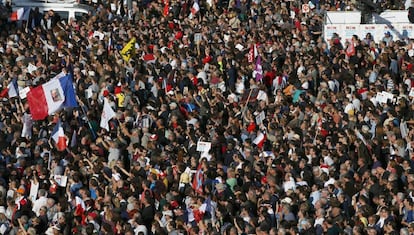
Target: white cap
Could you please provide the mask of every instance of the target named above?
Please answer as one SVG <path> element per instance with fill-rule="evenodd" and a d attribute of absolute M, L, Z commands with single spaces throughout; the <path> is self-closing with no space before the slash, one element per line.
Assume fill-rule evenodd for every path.
<path fill-rule="evenodd" d="M 291 204 L 292 203 L 292 199 L 290 197 L 286 197 L 280 201 L 282 202 L 280 203 Z"/>
<path fill-rule="evenodd" d="M 168 216 L 172 217 L 173 216 L 173 212 L 170 210 L 166 210 L 168 211 L 164 211 L 162 212 L 164 216 Z"/>
<path fill-rule="evenodd" d="M 18 56 L 15 61 L 17 62 L 22 61 L 25 59 L 25 56 Z"/>
<path fill-rule="evenodd" d="M 93 71 L 88 71 L 88 75 L 92 77 L 95 76 L 95 72 Z"/>

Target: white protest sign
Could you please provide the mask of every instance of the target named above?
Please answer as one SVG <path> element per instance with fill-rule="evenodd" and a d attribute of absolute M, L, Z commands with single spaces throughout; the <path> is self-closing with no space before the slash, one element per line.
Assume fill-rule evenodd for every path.
<path fill-rule="evenodd" d="M 256 117 L 256 124 L 259 125 L 262 123 L 265 118 L 265 114 L 264 111 L 261 111 Z"/>
<path fill-rule="evenodd" d="M 388 99 L 393 100 L 394 96 L 393 94 L 388 92 L 382 91 L 382 93 L 387 99 L 388 101 Z"/>
<path fill-rule="evenodd" d="M 55 175 L 54 178 L 54 179 L 58 185 L 62 187 L 66 187 L 67 181 L 68 181 L 68 177 L 66 176 L 59 175 Z"/>
<path fill-rule="evenodd" d="M 93 37 L 97 37 L 100 39 L 98 40 L 103 40 L 105 35 L 102 33 L 98 31 L 94 31 Z"/>
<path fill-rule="evenodd" d="M 112 3 L 110 4 L 111 10 L 112 11 L 116 11 L 117 9 L 116 4 Z"/>
<path fill-rule="evenodd" d="M 410 93 L 409 91 L 409 96 L 412 97 L 414 97 L 414 88 L 411 88 Z"/>
<path fill-rule="evenodd" d="M 402 138 L 406 138 L 408 134 L 409 131 L 407 125 L 406 121 L 402 121 L 400 125 L 400 129 Z"/>
<path fill-rule="evenodd" d="M 37 67 L 34 65 L 30 63 L 29 62 L 27 69 L 30 74 L 33 74 L 31 73 L 37 70 Z"/>
<path fill-rule="evenodd" d="M 310 12 L 310 8 L 309 4 L 302 4 L 302 13 L 309 13 Z"/>
<path fill-rule="evenodd" d="M 211 148 L 211 142 L 208 142 L 198 141 L 197 145 L 197 149 L 195 150 L 202 152 L 208 152 Z"/>
<path fill-rule="evenodd" d="M 30 91 L 30 87 L 25 87 L 24 89 L 20 89 L 19 92 L 19 96 L 21 99 L 25 99 L 27 97 L 27 93 Z"/>

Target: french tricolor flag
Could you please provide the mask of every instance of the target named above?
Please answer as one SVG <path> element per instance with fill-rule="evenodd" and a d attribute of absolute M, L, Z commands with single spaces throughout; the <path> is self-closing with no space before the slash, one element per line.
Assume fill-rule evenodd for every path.
<path fill-rule="evenodd" d="M 202 194 L 203 192 L 203 187 L 204 179 L 203 174 L 202 167 L 201 163 L 200 163 L 197 168 L 197 170 L 194 176 L 192 184 L 193 189 L 197 192 L 196 193 Z"/>
<path fill-rule="evenodd" d="M 259 131 L 256 138 L 253 141 L 253 143 L 259 147 L 261 149 L 263 146 L 267 138 L 265 134 L 264 134 L 260 131 Z"/>
<path fill-rule="evenodd" d="M 25 8 L 21 7 L 23 8 L 16 9 L 18 10 L 12 12 L 10 16 L 10 21 L 14 21 L 25 20 L 27 21 L 29 18 L 30 13 L 31 9 L 29 7 Z"/>
<path fill-rule="evenodd" d="M 68 138 L 66 137 L 62 126 L 60 120 L 59 120 L 54 128 L 54 129 L 51 136 L 53 140 L 54 140 L 58 151 L 63 151 L 67 148 L 67 144 Z"/>
<path fill-rule="evenodd" d="M 200 8 L 198 2 L 194 2 L 191 9 L 191 13 L 193 16 L 197 14 L 198 11 L 199 13 Z"/>
<path fill-rule="evenodd" d="M 362 99 L 363 100 L 367 99 L 367 95 L 369 91 L 368 88 L 364 87 L 366 88 L 362 88 L 357 90 L 358 94 L 360 94 Z"/>
<path fill-rule="evenodd" d="M 74 89 L 72 81 L 72 74 L 68 74 L 64 76 L 59 78 L 55 78 L 44 84 L 31 89 L 27 94 L 27 98 L 30 110 L 33 120 L 44 120 L 47 116 L 56 112 L 63 108 L 73 107 L 77 107 L 76 95 Z"/>
<path fill-rule="evenodd" d="M 8 87 L 8 94 L 9 98 L 16 97 L 17 97 L 19 92 L 18 93 L 18 88 L 17 79 L 15 78 L 8 84 L 7 89 Z"/>
<path fill-rule="evenodd" d="M 15 77 L 0 93 L 0 98 L 4 98 L 8 96 L 10 98 L 12 98 L 18 96 L 18 87 L 17 80 Z"/>

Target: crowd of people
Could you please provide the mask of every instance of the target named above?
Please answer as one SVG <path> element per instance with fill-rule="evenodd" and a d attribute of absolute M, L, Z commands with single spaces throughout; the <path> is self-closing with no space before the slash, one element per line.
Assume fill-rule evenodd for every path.
<path fill-rule="evenodd" d="M 353 10 L 355 1 L 310 1 L 310 13 L 301 12 L 301 1 L 198 1 L 162 1 L 132 1 L 115 5 L 90 2 L 96 9 L 85 17 L 65 21 L 52 11 L 45 13 L 34 11 L 27 22 L 0 22 L 0 97 L 0 234 L 133 234 L 137 235 L 168 234 L 414 234 L 414 155 L 413 68 L 414 42 L 410 39 L 396 39 L 385 34 L 383 41 L 375 41 L 369 33 L 364 39 L 355 36 L 343 46 L 337 33 L 331 38 L 323 38 L 322 29 L 326 10 Z M 77 96 L 78 107 L 62 109 L 43 120 L 33 120 L 25 95 L 26 87 L 38 86 L 63 73 L 71 75 Z M 65 151 L 60 151 L 51 135 L 57 123 L 61 123 L 68 141 Z M 116 115 L 107 123 L 101 124 L 105 102 L 109 104 Z M 8 93 L 15 80 L 18 88 L 19 96 Z"/>

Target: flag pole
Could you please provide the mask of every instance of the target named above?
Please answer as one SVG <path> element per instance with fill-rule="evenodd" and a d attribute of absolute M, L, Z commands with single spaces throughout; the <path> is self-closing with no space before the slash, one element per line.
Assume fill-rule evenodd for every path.
<path fill-rule="evenodd" d="M 86 120 L 88 124 L 88 126 L 92 135 L 93 140 L 96 140 L 97 137 L 95 131 L 94 131 L 89 119 L 85 110 L 83 106 L 83 102 L 79 102 L 80 104 L 81 109 L 85 116 Z M 78 100 L 80 101 L 79 97 L 77 95 Z"/>
<path fill-rule="evenodd" d="M 163 79 L 163 83 L 165 92 L 165 96 L 167 96 L 167 85 L 164 77 Z"/>
<path fill-rule="evenodd" d="M 245 104 L 242 111 L 242 116 L 244 116 L 244 114 L 248 105 L 250 99 L 253 89 L 254 88 L 250 88 L 249 95 L 248 96 Z"/>

